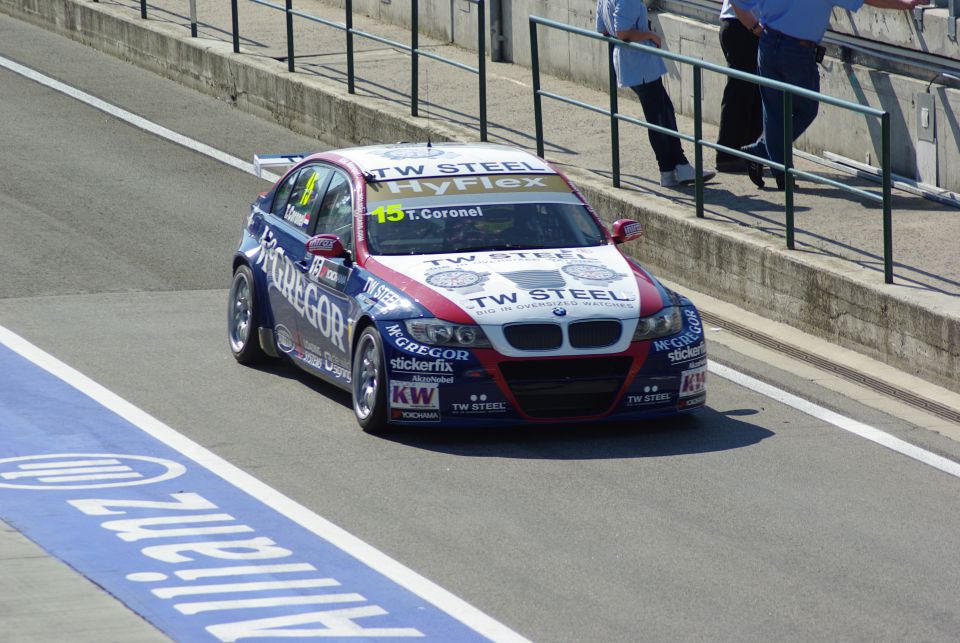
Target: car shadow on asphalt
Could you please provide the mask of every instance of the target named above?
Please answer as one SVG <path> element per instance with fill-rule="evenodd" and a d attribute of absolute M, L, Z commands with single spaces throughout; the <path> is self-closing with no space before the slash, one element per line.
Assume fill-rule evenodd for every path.
<path fill-rule="evenodd" d="M 371 436 L 420 449 L 468 457 L 505 457 L 525 459 L 577 460 L 656 457 L 725 451 L 754 445 L 774 435 L 772 431 L 739 419 L 756 415 L 759 411 L 750 408 L 718 410 L 708 406 L 684 415 L 629 422 L 555 424 L 551 423 L 534 423 L 505 427 L 476 428 L 392 426 Z M 294 380 L 353 413 L 350 393 L 321 380 L 282 360 L 270 360 L 254 367 L 264 372 Z"/>
<path fill-rule="evenodd" d="M 535 424 L 504 428 L 465 429 L 451 428 L 431 428 L 423 429 L 391 428 L 379 433 L 378 437 L 420 449 L 470 457 L 504 457 L 525 459 L 575 460 L 658 457 L 723 451 L 751 446 L 775 434 L 771 431 L 737 418 L 758 413 L 752 409 L 738 409 L 722 411 L 707 407 L 688 415 L 642 421 L 601 424 Z"/>

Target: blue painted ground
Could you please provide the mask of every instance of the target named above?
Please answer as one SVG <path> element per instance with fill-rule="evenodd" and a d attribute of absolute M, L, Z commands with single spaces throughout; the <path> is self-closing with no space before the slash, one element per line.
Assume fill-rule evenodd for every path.
<path fill-rule="evenodd" d="M 106 590 L 177 641 L 255 640 L 307 636 L 378 640 L 418 636 L 447 641 L 486 640 L 460 622 L 158 440 L 8 348 L 0 344 L 0 518 Z"/>

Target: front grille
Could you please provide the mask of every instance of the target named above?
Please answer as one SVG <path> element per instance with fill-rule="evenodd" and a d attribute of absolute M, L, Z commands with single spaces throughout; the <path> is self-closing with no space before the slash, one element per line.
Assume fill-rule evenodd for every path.
<path fill-rule="evenodd" d="M 563 418 L 599 414 L 611 406 L 627 375 L 632 361 L 631 357 L 613 357 L 609 358 L 590 358 L 527 360 L 510 361 L 499 364 L 501 372 L 523 412 L 532 417 L 541 418 Z"/>
<path fill-rule="evenodd" d="M 602 321 L 588 321 L 572 323 L 568 328 L 569 341 L 573 348 L 597 348 L 609 346 L 619 341 L 622 331 L 621 322 L 613 320 L 604 320 Z"/>
<path fill-rule="evenodd" d="M 519 350 L 549 350 L 559 348 L 562 344 L 563 339 L 561 327 L 556 324 L 516 324 L 504 326 L 504 335 L 511 346 Z"/>

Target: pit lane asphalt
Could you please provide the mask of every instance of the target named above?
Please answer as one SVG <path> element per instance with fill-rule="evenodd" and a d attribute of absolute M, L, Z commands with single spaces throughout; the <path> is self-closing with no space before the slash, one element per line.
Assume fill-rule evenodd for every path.
<path fill-rule="evenodd" d="M 708 409 L 691 421 L 622 427 L 452 433 L 399 431 L 383 439 L 365 435 L 356 426 L 345 395 L 284 365 L 249 370 L 232 362 L 224 334 L 229 261 L 249 202 L 264 182 L 155 137 L 5 71 L 0 71 L 0 158 L 5 169 L 0 178 L 0 322 L 171 426 L 534 640 L 904 640 L 955 640 L 960 624 L 957 594 L 960 481 L 712 376 Z M 0 53 L 247 160 L 254 151 L 320 149 L 324 146 L 45 32 L 0 17 Z M 914 432 L 912 426 L 809 384 L 795 383 L 810 396 L 874 426 L 916 439 L 957 459 L 956 445 Z M 752 361 L 749 368 L 779 381 L 791 375 Z M 35 622 L 37 640 L 55 639 L 62 631 Z M 750 361 L 710 344 L 728 364 Z"/>

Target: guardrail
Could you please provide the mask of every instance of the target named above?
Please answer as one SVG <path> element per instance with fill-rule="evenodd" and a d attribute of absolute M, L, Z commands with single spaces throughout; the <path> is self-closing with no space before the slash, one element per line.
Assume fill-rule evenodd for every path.
<path fill-rule="evenodd" d="M 411 115 L 417 117 L 419 112 L 419 56 L 450 65 L 477 75 L 479 80 L 478 94 L 479 108 L 480 140 L 487 141 L 486 52 L 485 35 L 485 0 L 464 0 L 477 6 L 477 34 L 478 65 L 474 67 L 419 48 L 419 0 L 411 0 L 411 44 L 408 45 L 353 28 L 353 0 L 345 0 L 345 23 L 341 24 L 292 8 L 292 0 L 286 0 L 283 6 L 264 0 L 247 0 L 257 5 L 283 12 L 286 18 L 286 38 L 288 71 L 295 72 L 295 43 L 292 18 L 297 17 L 342 31 L 346 34 L 348 93 L 355 94 L 354 36 L 361 37 L 405 51 L 411 55 Z M 234 53 L 240 53 L 239 0 L 231 0 L 232 42 Z M 196 0 L 189 0 L 191 37 L 197 37 L 197 21 Z M 141 19 L 147 19 L 147 0 L 140 0 Z"/>
<path fill-rule="evenodd" d="M 785 173 L 786 244 L 789 249 L 794 250 L 794 176 L 835 187 L 874 202 L 882 203 L 883 215 L 884 283 L 893 284 L 890 130 L 890 117 L 888 112 L 857 104 L 794 86 L 637 43 L 625 42 L 613 37 L 536 16 L 530 16 L 529 21 L 537 150 L 539 156 L 544 157 L 542 97 L 549 98 L 610 117 L 613 187 L 620 187 L 619 122 L 624 121 L 693 143 L 695 147 L 695 200 L 697 217 L 704 218 L 703 169 L 703 146 L 718 150 L 746 160 L 759 162 Z M 881 155 L 882 196 L 831 179 L 797 169 L 793 165 L 792 104 L 794 94 L 881 119 Z M 739 150 L 704 140 L 702 136 L 702 73 L 703 69 L 779 90 L 784 94 L 784 160 L 782 164 L 748 154 Z M 616 46 L 639 49 L 644 52 L 693 67 L 694 136 L 688 135 L 618 113 L 617 79 L 613 63 L 613 53 Z M 589 104 L 541 89 L 537 30 L 540 25 L 608 43 L 609 109 Z"/>

